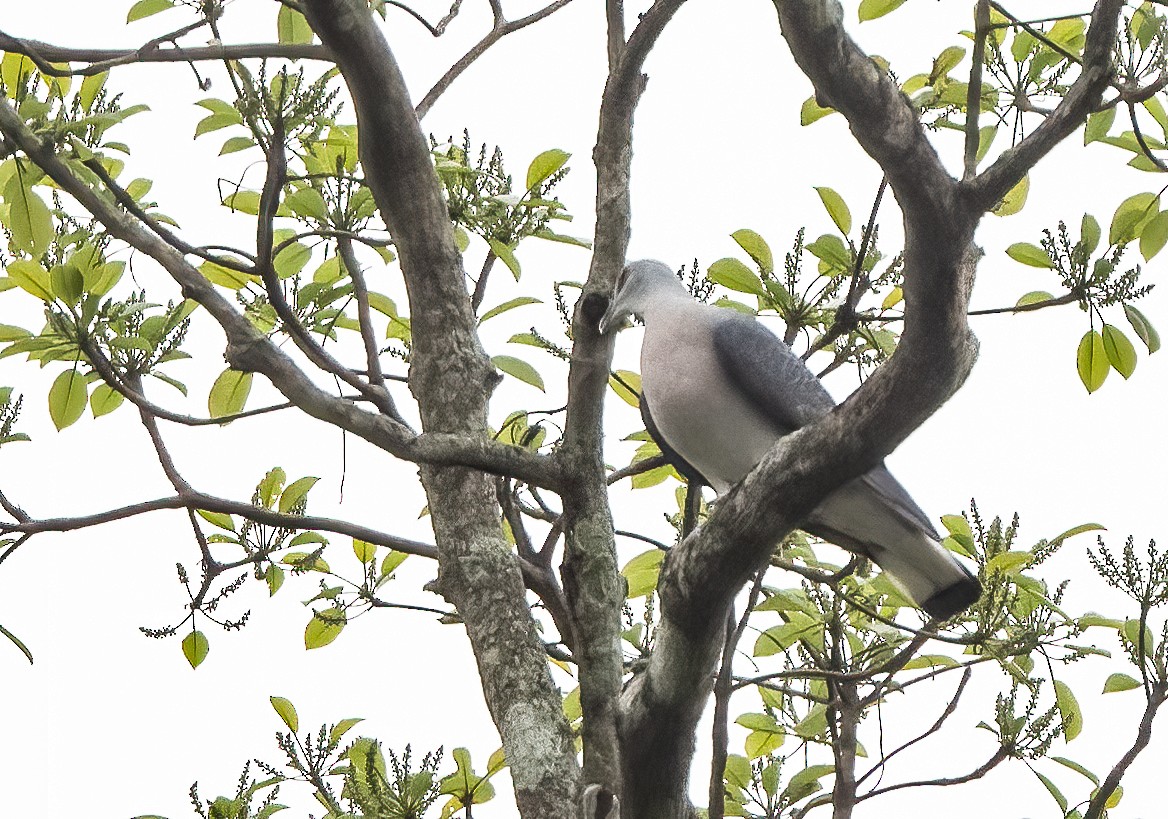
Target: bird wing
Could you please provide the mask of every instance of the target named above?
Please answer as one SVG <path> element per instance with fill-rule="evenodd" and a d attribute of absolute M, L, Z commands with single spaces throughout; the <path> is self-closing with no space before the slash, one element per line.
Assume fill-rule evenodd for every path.
<path fill-rule="evenodd" d="M 713 485 L 699 471 L 668 444 L 658 428 L 652 417 L 647 398 L 642 392 L 639 401 L 640 413 L 648 433 L 658 445 L 666 460 L 683 476 L 688 479 L 709 486 Z"/>
<path fill-rule="evenodd" d="M 716 357 L 729 382 L 759 411 L 786 434 L 830 412 L 836 405 L 829 393 L 801 360 L 779 339 L 756 321 L 728 310 L 719 310 L 726 316 L 719 316 L 712 329 L 712 339 Z"/>

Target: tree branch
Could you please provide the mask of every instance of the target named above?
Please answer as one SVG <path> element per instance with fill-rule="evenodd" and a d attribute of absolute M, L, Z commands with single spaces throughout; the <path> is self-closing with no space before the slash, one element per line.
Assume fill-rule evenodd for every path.
<path fill-rule="evenodd" d="M 1035 164 L 1084 122 L 1088 114 L 1097 109 L 1104 91 L 1111 82 L 1113 74 L 1112 57 L 1123 0 L 1097 0 L 1091 14 L 1091 23 L 1087 33 L 1080 74 L 1053 112 L 1031 133 L 1017 145 L 1004 152 L 990 167 L 973 179 L 963 183 L 963 193 L 974 206 L 984 211 L 993 208 L 1022 178 Z"/>
<path fill-rule="evenodd" d="M 1152 726 L 1159 709 L 1168 699 L 1168 683 L 1161 681 L 1149 692 L 1147 704 L 1140 722 L 1136 738 L 1133 744 L 1111 770 L 1092 798 L 1083 819 L 1099 819 L 1104 813 L 1107 807 L 1107 802 L 1115 791 L 1127 770 L 1151 740 Z"/>
<path fill-rule="evenodd" d="M 505 36 L 544 19 L 568 4 L 573 0 L 557 0 L 539 10 L 514 21 L 507 21 L 496 11 L 493 27 L 485 36 L 451 66 L 427 93 L 415 108 L 415 114 L 419 120 L 423 119 L 436 102 L 462 73 L 497 42 Z"/>
<path fill-rule="evenodd" d="M 365 180 L 393 237 L 409 299 L 413 341 L 409 385 L 418 403 L 423 431 L 419 445 L 430 435 L 499 446 L 487 437 L 487 401 L 499 377 L 481 345 L 440 182 L 400 70 L 365 0 L 304 0 L 306 15 L 322 42 L 333 47 L 356 111 Z M 524 819 L 561 819 L 578 794 L 579 770 L 572 738 L 527 599 L 519 569 L 502 534 L 493 478 L 473 469 L 426 464 L 420 469 L 439 551 L 439 590 L 462 616 L 476 658 L 486 703 L 500 734 L 513 777 L 517 806 Z M 557 473 L 551 459 L 534 457 Z"/>
<path fill-rule="evenodd" d="M 74 48 L 58 46 L 40 41 L 17 38 L 0 31 L 0 50 L 21 54 L 50 69 L 42 72 L 50 74 L 93 75 L 117 66 L 139 63 L 157 63 L 237 60 L 251 58 L 311 59 L 332 62 L 334 57 L 325 46 L 310 44 L 285 44 L 265 43 L 161 48 L 161 42 L 154 41 L 137 49 Z M 50 63 L 80 62 L 89 63 L 86 68 L 64 72 L 53 68 Z"/>

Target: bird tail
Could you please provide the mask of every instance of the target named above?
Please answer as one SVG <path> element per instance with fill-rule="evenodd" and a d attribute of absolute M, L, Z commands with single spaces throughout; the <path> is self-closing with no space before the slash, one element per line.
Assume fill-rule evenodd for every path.
<path fill-rule="evenodd" d="M 813 534 L 873 560 L 896 586 L 932 617 L 945 620 L 968 608 L 980 597 L 982 589 L 975 575 L 942 544 L 927 517 L 885 467 L 881 466 L 846 484 L 823 501 L 813 512 L 804 528 Z"/>

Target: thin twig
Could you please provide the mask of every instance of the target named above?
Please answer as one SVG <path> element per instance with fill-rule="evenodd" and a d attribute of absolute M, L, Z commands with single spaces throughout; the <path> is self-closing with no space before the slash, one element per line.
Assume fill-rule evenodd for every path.
<path fill-rule="evenodd" d="M 347 238 L 342 238 L 338 240 L 339 254 L 350 275 L 357 307 L 360 330 L 366 353 L 367 365 L 366 376 L 374 387 L 384 388 L 385 380 L 380 363 L 378 345 L 374 335 L 368 290 L 363 273 L 355 254 L 351 240 Z"/>
<path fill-rule="evenodd" d="M 980 144 L 979 122 L 983 84 L 983 72 L 985 59 L 986 41 L 990 31 L 990 0 L 978 0 L 974 16 L 975 20 L 974 43 L 966 106 L 965 145 L 964 158 L 964 179 L 968 180 L 976 176 L 977 155 Z"/>

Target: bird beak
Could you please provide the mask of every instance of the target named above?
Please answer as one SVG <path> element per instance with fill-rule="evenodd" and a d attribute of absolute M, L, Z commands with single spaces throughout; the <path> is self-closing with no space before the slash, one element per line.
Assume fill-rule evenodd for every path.
<path fill-rule="evenodd" d="M 618 300 L 614 297 L 605 313 L 601 318 L 598 324 L 599 333 L 603 335 L 608 334 L 610 330 L 617 331 L 623 328 L 625 322 L 618 305 Z"/>

